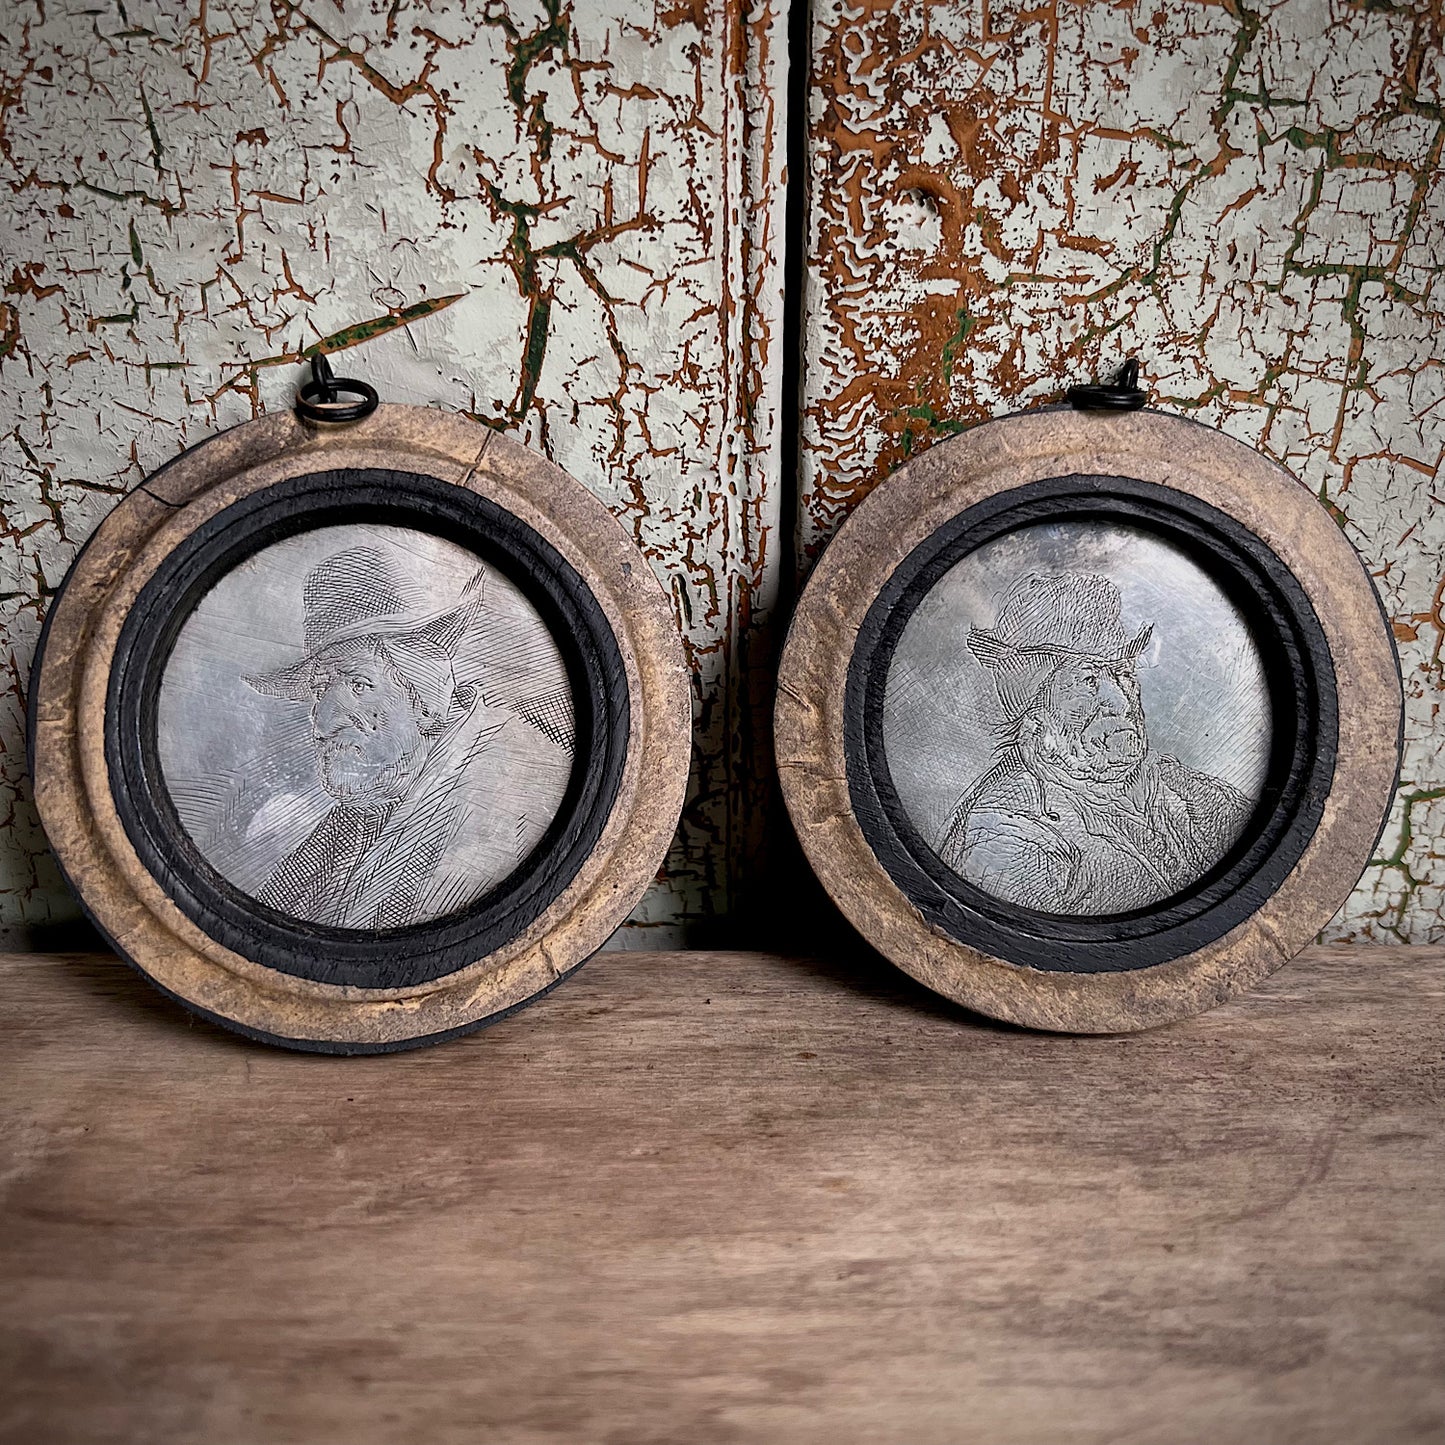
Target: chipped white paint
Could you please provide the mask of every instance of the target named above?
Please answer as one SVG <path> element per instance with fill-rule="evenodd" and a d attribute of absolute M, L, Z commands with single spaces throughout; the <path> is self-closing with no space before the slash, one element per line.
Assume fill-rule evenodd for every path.
<path fill-rule="evenodd" d="M 1059 397 L 1068 383 L 1101 375 L 1137 354 L 1159 406 L 1219 427 L 1281 461 L 1329 504 L 1375 578 L 1399 640 L 1408 708 L 1401 791 L 1376 860 L 1329 933 L 1333 939 L 1445 939 L 1445 499 L 1440 476 L 1445 424 L 1445 17 L 1423 0 L 1392 7 L 1323 0 L 1037 5 L 873 0 L 814 7 L 802 547 L 811 556 L 858 497 L 910 453 L 964 425 Z"/>
<path fill-rule="evenodd" d="M 0 807 L 0 923 L 37 924 L 70 916 L 73 907 L 46 854 L 24 783 L 22 697 L 47 595 L 115 499 L 179 450 L 261 411 L 288 406 L 304 347 L 368 342 L 337 364 L 373 379 L 386 399 L 463 409 L 540 447 L 601 496 L 633 531 L 674 598 L 694 664 L 699 728 L 688 811 L 663 880 L 639 908 L 637 935 L 676 938 L 676 925 L 725 910 L 737 795 L 758 787 L 739 660 L 773 603 L 778 549 L 761 543 L 778 526 L 777 449 L 781 283 L 782 17 L 764 5 L 518 0 L 105 1 L 94 8 L 24 0 L 9 9 L 0 43 L 0 178 L 7 187 L 0 341 L 4 678 Z"/>
<path fill-rule="evenodd" d="M 758 639 L 774 595 L 780 374 L 782 6 L 606 0 L 550 10 L 525 0 L 275 0 L 70 4 L 15 0 L 0 38 L 0 177 L 9 189 L 0 252 L 0 599 L 5 677 L 0 704 L 0 922 L 46 922 L 72 909 L 39 836 L 24 784 L 22 695 L 47 593 L 113 501 L 180 448 L 289 399 L 295 354 L 322 337 L 376 336 L 348 358 L 393 399 L 461 408 L 543 447 L 624 516 L 676 598 L 697 674 L 698 740 L 689 808 L 666 877 L 639 914 L 656 931 L 727 908 L 729 869 L 757 838 L 756 714 L 767 698 Z M 1445 381 L 1438 279 L 1445 261 L 1445 49 L 1438 9 L 1287 0 L 1271 6 L 937 3 L 815 6 L 803 542 L 813 551 L 859 494 L 910 450 L 957 426 L 1043 399 L 1137 351 L 1163 405 L 1216 425 L 1276 456 L 1331 502 L 1375 573 L 1400 642 L 1410 703 L 1403 790 L 1380 857 L 1334 930 L 1339 937 L 1438 938 L 1445 927 L 1445 791 L 1441 714 L 1445 520 L 1439 487 Z"/>

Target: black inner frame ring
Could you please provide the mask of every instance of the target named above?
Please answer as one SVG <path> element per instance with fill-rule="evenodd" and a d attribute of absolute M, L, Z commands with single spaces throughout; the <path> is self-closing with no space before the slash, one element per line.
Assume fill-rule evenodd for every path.
<path fill-rule="evenodd" d="M 1020 486 L 967 508 L 920 543 L 890 576 L 867 611 L 850 660 L 844 699 L 844 746 L 851 803 L 863 835 L 888 874 L 928 922 L 960 942 L 1007 961 L 1047 971 L 1084 973 L 1129 971 L 1181 957 L 1219 938 L 1257 911 L 1284 881 L 1313 837 L 1333 783 L 1338 743 L 1338 701 L 1334 666 L 1322 626 L 1299 580 L 1263 540 L 1235 519 L 1204 501 L 1134 478 L 1072 474 Z M 903 629 L 933 585 L 959 560 L 987 543 L 1020 528 L 1061 521 L 1087 521 L 1147 530 L 1188 554 L 1238 607 L 1259 649 L 1272 709 L 1273 738 L 1261 796 L 1243 836 L 1218 864 L 1189 888 L 1148 908 L 1120 914 L 1067 916 L 1032 910 L 997 898 L 955 874 L 922 837 L 902 807 L 888 767 L 883 740 L 883 701 L 888 672 Z"/>
<path fill-rule="evenodd" d="M 626 671 L 615 634 L 594 594 L 573 567 L 540 534 L 498 504 L 434 477 L 383 469 L 339 469 L 293 477 L 241 500 L 202 524 L 171 553 L 142 588 L 122 627 L 109 678 L 105 731 L 106 758 L 115 807 L 144 867 L 192 921 L 225 947 L 255 962 L 302 979 L 368 988 L 412 987 L 439 979 L 490 954 L 524 929 L 567 887 L 595 846 L 616 799 L 629 746 L 630 708 Z M 262 905 L 229 882 L 205 859 L 180 822 L 164 782 L 158 753 L 156 717 L 161 680 L 181 627 L 208 590 L 239 563 L 277 541 L 322 527 L 359 522 L 385 523 L 429 532 L 465 547 L 520 586 L 553 634 L 565 662 L 573 696 L 576 737 L 571 777 L 558 813 L 531 854 L 495 888 L 458 913 L 407 927 L 367 931 L 307 923 Z"/>

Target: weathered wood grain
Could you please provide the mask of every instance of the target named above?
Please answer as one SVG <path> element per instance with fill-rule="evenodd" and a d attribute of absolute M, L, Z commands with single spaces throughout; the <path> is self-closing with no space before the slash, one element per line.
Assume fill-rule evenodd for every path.
<path fill-rule="evenodd" d="M 1313 949 L 1250 995 L 1201 1018 L 1135 1037 L 1056 1038 L 985 1024 L 920 990 L 872 956 L 813 962 L 755 955 L 602 955 L 529 1012 L 430 1053 L 350 1060 L 286 1056 L 187 1021 L 113 959 L 0 957 L 8 1032 L 0 1067 L 0 1275 L 7 1283 L 0 1337 L 0 1437 L 6 1441 L 349 1445 L 396 1441 L 839 1442 L 1191 1442 L 1436 1441 L 1445 1436 L 1445 949 Z"/>

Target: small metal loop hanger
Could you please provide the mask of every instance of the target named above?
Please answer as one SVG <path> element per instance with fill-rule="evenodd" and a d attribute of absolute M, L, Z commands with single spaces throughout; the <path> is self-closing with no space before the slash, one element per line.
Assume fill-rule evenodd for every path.
<path fill-rule="evenodd" d="M 317 352 L 310 358 L 311 378 L 300 387 L 296 400 L 296 413 L 309 420 L 327 423 L 345 423 L 360 420 L 375 411 L 379 404 L 378 392 L 369 383 L 356 379 L 335 377 L 325 353 Z M 341 400 L 344 394 L 357 400 Z"/>
<path fill-rule="evenodd" d="M 1148 401 L 1148 392 L 1138 386 L 1140 368 L 1137 359 L 1131 358 L 1126 360 L 1112 383 L 1091 383 L 1071 386 L 1066 393 L 1066 399 L 1073 408 L 1080 410 L 1106 410 L 1129 411 L 1142 409 Z"/>

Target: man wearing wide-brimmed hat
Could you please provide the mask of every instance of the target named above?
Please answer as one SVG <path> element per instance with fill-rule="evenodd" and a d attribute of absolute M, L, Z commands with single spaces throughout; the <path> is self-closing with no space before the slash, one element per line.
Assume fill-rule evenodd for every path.
<path fill-rule="evenodd" d="M 1122 624 L 1120 590 L 1104 576 L 1065 573 L 1027 575 L 1011 585 L 993 628 L 971 627 L 968 648 L 992 676 L 1002 714 L 993 766 L 962 796 L 943 833 L 939 856 L 962 876 L 1009 902 L 1054 913 L 1098 914 L 1148 906 L 1186 887 L 1215 864 L 1238 838 L 1249 815 L 1249 802 L 1235 787 L 1150 748 L 1136 666 L 1154 631 L 1147 623 L 1132 633 Z"/>
<path fill-rule="evenodd" d="M 318 923 L 369 929 L 404 926 L 446 914 L 468 904 L 512 871 L 536 843 L 560 805 L 570 771 L 569 753 L 510 708 L 485 699 L 482 678 L 459 666 L 466 640 L 482 626 L 486 575 L 479 569 L 455 606 L 423 614 L 409 608 L 387 558 L 374 547 L 358 546 L 336 553 L 314 568 L 304 583 L 303 656 L 283 668 L 244 679 L 258 694 L 308 706 L 320 784 L 333 806 L 275 866 L 257 896 L 260 902 L 291 916 Z M 283 798 L 261 825 L 280 831 L 293 800 Z"/>

